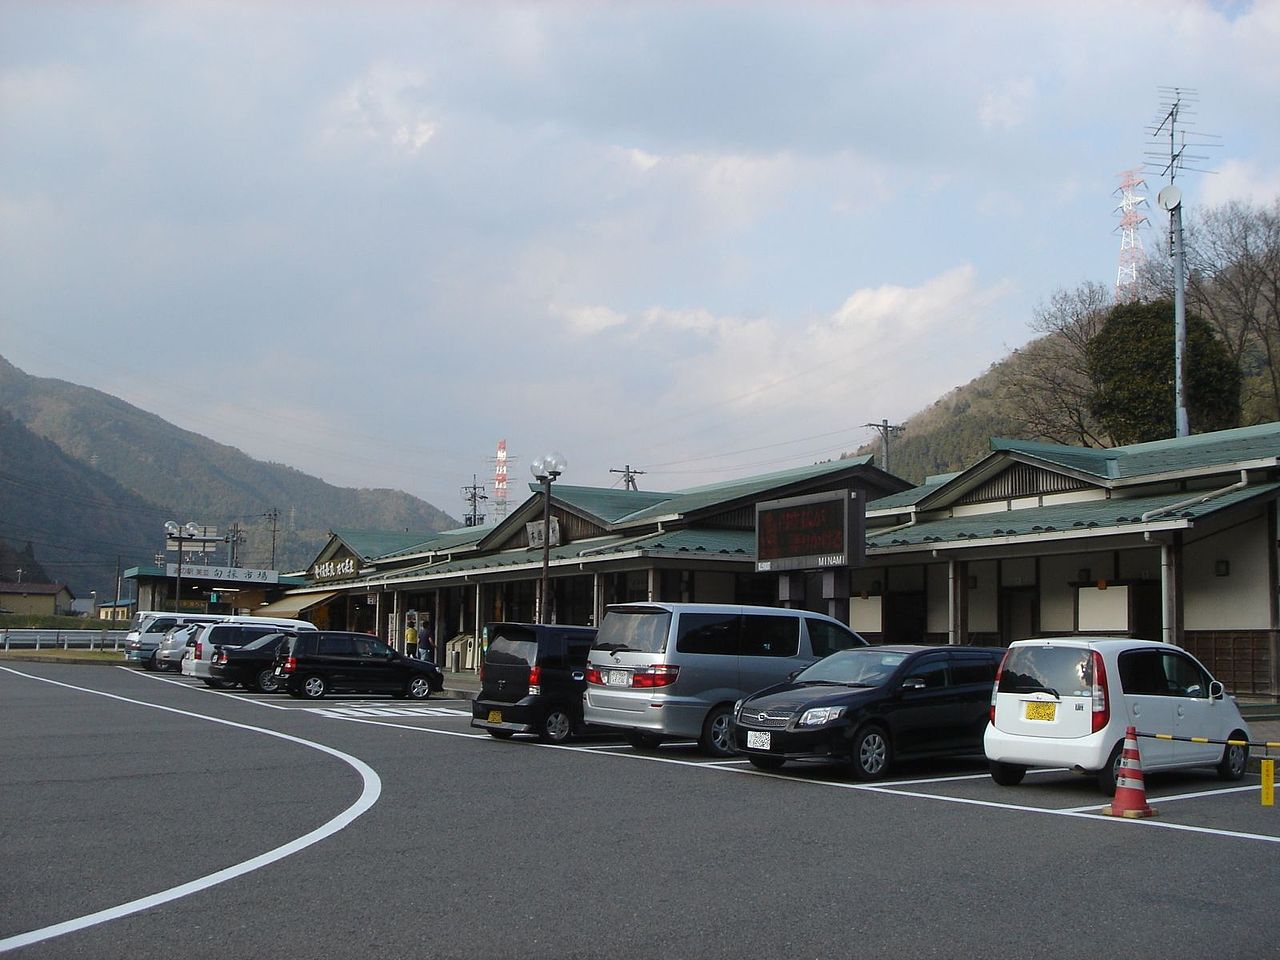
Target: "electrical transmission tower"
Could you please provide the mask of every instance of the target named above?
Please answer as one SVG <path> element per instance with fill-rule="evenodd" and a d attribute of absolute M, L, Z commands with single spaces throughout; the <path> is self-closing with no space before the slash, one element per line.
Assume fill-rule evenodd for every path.
<path fill-rule="evenodd" d="M 885 472 L 889 472 L 889 455 L 891 438 L 900 435 L 905 427 L 901 425 L 894 425 L 883 419 L 880 423 L 867 423 L 863 426 L 875 429 L 880 435 L 882 440 L 883 462 L 882 468 Z"/>
<path fill-rule="evenodd" d="M 1150 221 L 1138 208 L 1148 204 L 1148 197 L 1138 191 L 1147 185 L 1141 175 L 1141 168 L 1133 168 L 1120 173 L 1121 183 L 1115 194 L 1121 199 L 1114 211 L 1120 215 L 1120 223 L 1117 228 L 1121 236 L 1119 262 L 1115 290 L 1116 303 L 1130 302 L 1138 297 L 1137 269 L 1143 258 L 1143 251 L 1139 239 L 1139 229 Z"/>
<path fill-rule="evenodd" d="M 640 475 L 644 475 L 645 471 L 638 470 L 631 468 L 628 463 L 623 469 L 615 469 L 611 468 L 609 472 L 623 475 L 624 484 L 624 488 L 631 491 L 638 491 L 638 486 L 635 478 Z"/>
<path fill-rule="evenodd" d="M 508 466 L 519 458 L 508 457 L 505 439 L 499 439 L 497 446 L 496 456 L 490 460 L 494 467 L 494 487 L 493 514 L 496 521 L 500 523 L 507 515 L 509 507 L 508 500 Z"/>
<path fill-rule="evenodd" d="M 488 499 L 484 486 L 477 483 L 477 477 L 473 475 L 473 485 L 461 487 L 461 494 L 463 498 L 469 505 L 469 512 L 465 519 L 466 526 L 471 527 L 482 525 L 485 519 L 484 515 L 479 512 L 479 502 Z"/>

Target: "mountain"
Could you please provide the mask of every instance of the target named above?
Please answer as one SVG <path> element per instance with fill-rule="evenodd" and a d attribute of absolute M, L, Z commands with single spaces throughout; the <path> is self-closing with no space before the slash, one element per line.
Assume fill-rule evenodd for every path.
<path fill-rule="evenodd" d="M 114 552 L 125 552 L 125 566 L 148 561 L 163 547 L 163 521 L 170 519 L 210 525 L 223 535 L 237 522 L 246 538 L 239 555 L 243 566 L 267 566 L 272 562 L 272 510 L 278 511 L 274 551 L 276 569 L 298 569 L 314 558 L 332 528 L 396 530 L 429 533 L 458 526 L 458 522 L 429 503 L 398 490 L 339 488 L 286 465 L 255 460 L 237 449 L 183 429 L 106 393 L 60 380 L 29 376 L 0 356 L 0 410 L 65 456 L 45 485 L 48 500 L 59 496 L 102 514 L 116 513 L 119 526 L 99 515 L 95 522 L 103 528 L 104 541 L 94 558 L 114 564 Z M 82 535 L 74 522 L 62 522 L 56 510 L 25 516 L 21 503 L 0 501 L 0 535 L 18 541 L 25 535 L 7 532 L 6 528 L 37 529 L 42 533 L 33 540 L 75 545 Z M 17 472 L 15 466 L 36 453 L 11 427 L 0 439 L 0 472 L 30 484 L 30 471 Z M 43 560 L 51 557 L 37 541 L 37 551 Z M 74 591 L 85 579 L 68 577 Z M 44 448 L 39 462 L 49 463 L 49 450 Z M 92 584 L 101 594 L 105 581 L 98 579 Z M 224 553 L 213 562 L 226 562 Z"/>

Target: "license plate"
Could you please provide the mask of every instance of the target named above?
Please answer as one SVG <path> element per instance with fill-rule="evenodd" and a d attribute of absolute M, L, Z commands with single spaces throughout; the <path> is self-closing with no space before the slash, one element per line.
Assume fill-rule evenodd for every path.
<path fill-rule="evenodd" d="M 609 670 L 607 674 L 606 681 L 607 685 L 618 686 L 630 686 L 630 675 L 628 671 L 624 670 Z"/>
<path fill-rule="evenodd" d="M 771 748 L 771 735 L 769 732 L 747 731 L 746 738 L 746 746 L 751 749 L 768 750 Z"/>
<path fill-rule="evenodd" d="M 1051 702 L 1044 702 L 1036 701 L 1026 703 L 1025 714 L 1025 719 L 1039 721 L 1051 721 L 1055 720 L 1057 703 Z"/>
<path fill-rule="evenodd" d="M 502 710 L 489 710 L 487 716 L 487 722 L 494 723 L 502 723 Z"/>

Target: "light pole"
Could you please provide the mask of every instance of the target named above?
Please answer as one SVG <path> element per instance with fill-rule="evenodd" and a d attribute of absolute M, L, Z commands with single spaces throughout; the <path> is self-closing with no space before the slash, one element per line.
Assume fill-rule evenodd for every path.
<path fill-rule="evenodd" d="M 175 613 L 180 611 L 180 602 L 183 553 L 183 541 L 188 541 L 216 539 L 202 536 L 200 527 L 194 522 L 189 522 L 181 529 L 175 521 L 169 521 L 164 524 L 167 538 L 176 540 L 178 557 L 174 607 Z"/>
<path fill-rule="evenodd" d="M 549 579 L 550 517 L 551 485 L 567 467 L 567 462 L 563 455 L 558 452 L 553 452 L 534 459 L 530 466 L 531 473 L 543 486 L 542 560 L 542 570 L 539 589 L 536 622 L 542 624 L 548 623 L 548 608 L 550 604 Z"/>

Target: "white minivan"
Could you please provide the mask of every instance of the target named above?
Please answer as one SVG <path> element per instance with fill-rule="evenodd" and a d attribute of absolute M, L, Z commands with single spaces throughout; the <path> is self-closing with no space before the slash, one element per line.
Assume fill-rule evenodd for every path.
<path fill-rule="evenodd" d="M 1185 767 L 1212 767 L 1225 780 L 1239 780 L 1245 773 L 1249 747 L 1224 742 L 1249 740 L 1249 730 L 1234 702 L 1196 659 L 1179 647 L 1155 641 L 1082 636 L 1017 641 L 1010 645 L 993 688 L 991 714 L 983 741 L 992 779 L 1005 786 L 1020 783 L 1029 767 L 1066 767 L 1095 776 L 1102 791 L 1113 796 L 1126 729 L 1135 726 L 1144 773 Z M 1211 742 L 1191 742 L 1192 737 Z"/>
<path fill-rule="evenodd" d="M 863 638 L 833 618 L 804 610 L 740 605 L 654 602 L 610 606 L 598 631 L 587 663 L 583 721 L 618 731 L 636 748 L 654 747 L 664 739 L 695 739 L 706 754 L 726 757 L 734 752 L 732 726 L 734 703 L 784 679 L 817 660 L 839 651 L 868 645 Z"/>

